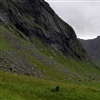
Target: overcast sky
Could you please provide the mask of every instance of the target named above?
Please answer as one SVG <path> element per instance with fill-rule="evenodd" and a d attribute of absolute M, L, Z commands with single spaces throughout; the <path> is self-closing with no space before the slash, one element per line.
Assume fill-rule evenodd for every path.
<path fill-rule="evenodd" d="M 85 1 L 81 0 L 44 0 L 47 1 L 54 10 L 58 15 L 59 16 L 65 21 L 71 25 L 74 29 L 76 33 L 78 38 L 87 39 L 89 39 L 97 37 L 99 34 L 100 36 L 100 1 L 98 0 L 87 0 L 89 1 L 83 0 Z"/>

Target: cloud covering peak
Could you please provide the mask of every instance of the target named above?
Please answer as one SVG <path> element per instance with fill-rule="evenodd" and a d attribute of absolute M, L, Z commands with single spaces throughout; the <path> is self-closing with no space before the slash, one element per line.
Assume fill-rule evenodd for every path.
<path fill-rule="evenodd" d="M 61 2 L 62 1 L 61 0 L 46 0 L 55 11 L 61 18 L 72 26 L 76 32 L 78 38 L 88 39 L 98 37 L 96 36 L 100 35 L 100 12 L 99 14 L 100 8 L 100 3 L 99 1 L 91 2 L 78 2 L 78 1 L 78 0 L 77 1 L 77 2 L 67 2 L 69 0 L 65 0 Z M 70 0 L 72 1 L 76 1 L 76 0 Z M 89 1 L 93 1 L 95 0 L 91 0 Z M 84 1 L 82 0 L 81 0 L 80 1 Z M 57 1 L 61 1 L 60 2 L 59 2 Z M 52 1 L 54 2 L 51 2 Z"/>

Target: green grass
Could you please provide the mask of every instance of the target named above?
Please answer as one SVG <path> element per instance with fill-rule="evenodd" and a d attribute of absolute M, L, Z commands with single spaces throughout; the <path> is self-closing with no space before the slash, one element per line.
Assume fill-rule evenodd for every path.
<path fill-rule="evenodd" d="M 99 100 L 100 98 L 100 84 L 98 83 L 87 83 L 89 84 L 81 83 L 80 85 L 75 83 L 67 82 L 62 83 L 58 82 L 51 81 L 47 80 L 36 79 L 31 77 L 20 75 L 15 75 L 11 73 L 7 73 L 3 72 L 0 71 L 0 77 L 1 75 L 0 82 L 0 100 Z M 57 92 L 52 92 L 52 90 L 55 86 L 59 86 L 60 88 L 61 89 Z"/>

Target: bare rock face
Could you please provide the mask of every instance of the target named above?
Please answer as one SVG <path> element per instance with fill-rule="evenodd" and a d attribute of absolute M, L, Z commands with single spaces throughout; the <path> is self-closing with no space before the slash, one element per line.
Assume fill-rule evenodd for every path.
<path fill-rule="evenodd" d="M 88 40 L 84 40 L 80 39 L 80 41 L 85 49 L 86 49 L 87 52 L 92 59 L 92 60 L 96 61 L 100 61 L 100 36 L 96 37 L 98 38 Z"/>
<path fill-rule="evenodd" d="M 58 51 L 62 54 L 66 56 L 69 56 L 80 59 L 87 59 L 87 55 L 85 51 L 82 47 L 75 34 L 75 32 L 71 26 L 66 23 L 61 19 L 58 16 L 52 9 L 49 5 L 48 3 L 47 3 L 43 0 L 4 0 L 0 1 L 0 23 L 8 24 L 8 25 L 16 27 L 19 30 L 24 34 L 30 39 L 31 36 L 34 36 L 40 39 L 45 43 L 49 45 Z"/>

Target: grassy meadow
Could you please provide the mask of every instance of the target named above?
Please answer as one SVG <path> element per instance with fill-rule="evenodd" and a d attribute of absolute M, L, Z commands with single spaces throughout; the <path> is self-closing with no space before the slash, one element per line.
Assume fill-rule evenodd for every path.
<path fill-rule="evenodd" d="M 100 100 L 100 86 L 99 82 L 88 82 L 88 83 L 84 81 L 85 82 L 77 82 L 77 83 L 69 81 L 63 82 L 52 81 L 48 80 L 38 79 L 31 77 L 30 77 L 23 75 L 15 75 L 11 73 L 7 73 L 0 71 L 0 100 Z M 51 91 L 57 86 L 59 86 L 59 91 Z"/>

